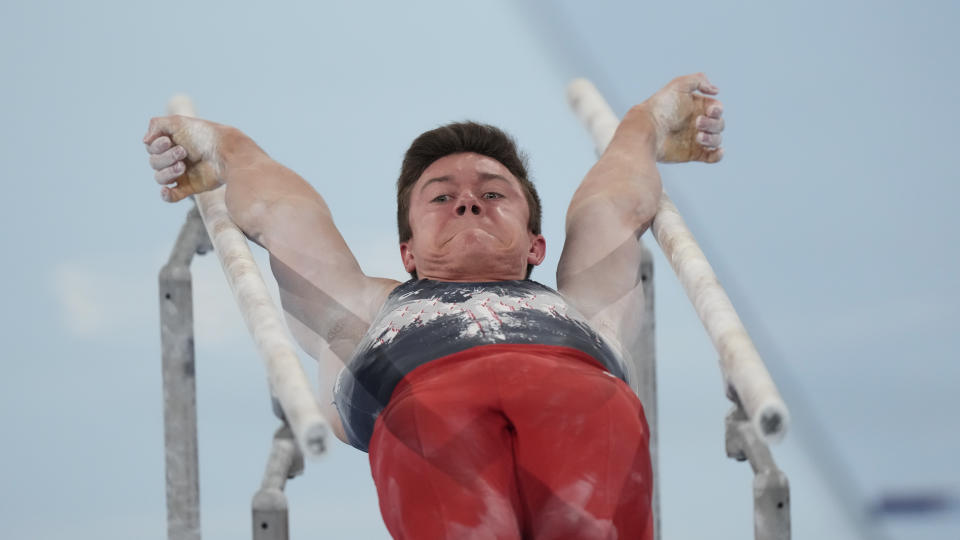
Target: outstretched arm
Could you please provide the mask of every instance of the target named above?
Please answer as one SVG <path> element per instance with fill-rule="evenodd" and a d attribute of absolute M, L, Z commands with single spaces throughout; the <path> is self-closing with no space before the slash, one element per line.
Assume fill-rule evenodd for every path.
<path fill-rule="evenodd" d="M 558 287 L 591 321 L 594 327 L 629 349 L 632 345 L 628 337 L 635 335 L 643 305 L 640 278 L 640 236 L 650 225 L 656 213 L 662 189 L 656 162 L 702 161 L 712 163 L 721 160 L 722 105 L 710 96 L 718 91 L 702 73 L 677 78 L 644 102 L 630 109 L 623 119 L 607 149 L 584 179 L 571 201 L 566 220 L 566 239 L 558 270 Z"/>
<path fill-rule="evenodd" d="M 337 229 L 322 197 L 299 175 L 272 159 L 248 137 L 237 129 L 193 118 L 175 116 L 152 119 L 144 139 L 157 182 L 164 185 L 160 195 L 170 203 L 194 194 L 225 185 L 226 205 L 232 219 L 245 234 L 270 252 L 272 269 L 279 285 L 282 303 L 292 332 L 302 347 L 319 361 L 323 372 L 335 372 L 345 363 L 396 281 L 369 277 L 365 275 Z M 322 382 L 320 400 L 336 431 L 337 416 L 330 407 L 333 379 Z"/>

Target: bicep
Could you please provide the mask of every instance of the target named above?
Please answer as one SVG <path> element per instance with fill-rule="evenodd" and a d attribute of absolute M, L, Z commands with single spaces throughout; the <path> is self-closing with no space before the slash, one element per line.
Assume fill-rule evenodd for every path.
<path fill-rule="evenodd" d="M 640 237 L 646 227 L 639 227 L 630 219 L 625 219 L 616 203 L 604 197 L 594 197 L 579 204 L 568 213 L 566 237 L 557 272 L 558 289 L 564 296 L 573 300 L 580 311 L 590 318 L 614 305 L 641 284 L 642 247 Z"/>

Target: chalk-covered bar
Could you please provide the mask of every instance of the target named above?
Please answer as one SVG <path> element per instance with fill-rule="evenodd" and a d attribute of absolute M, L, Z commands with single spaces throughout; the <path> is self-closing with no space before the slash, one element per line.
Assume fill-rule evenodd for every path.
<path fill-rule="evenodd" d="M 224 198 L 223 187 L 194 196 L 198 209 L 244 320 L 266 366 L 271 393 L 279 401 L 285 416 L 304 455 L 316 457 L 324 453 L 330 431 L 329 425 L 322 415 L 306 376 L 292 343 L 286 332 L 280 313 L 270 295 L 251 252 L 246 238 L 229 217 Z M 168 113 L 186 116 L 195 116 L 192 104 L 185 96 L 177 96 L 168 103 Z"/>
<path fill-rule="evenodd" d="M 653 233 L 664 254 L 670 263 L 719 354 L 721 369 L 730 397 L 741 405 L 758 434 L 766 441 L 782 440 L 789 422 L 789 413 L 754 345 L 706 258 L 669 197 L 663 192 L 652 226 Z M 594 85 L 586 79 L 578 79 L 570 83 L 567 94 L 571 107 L 592 136 L 599 157 L 613 138 L 619 122 L 615 114 Z"/>

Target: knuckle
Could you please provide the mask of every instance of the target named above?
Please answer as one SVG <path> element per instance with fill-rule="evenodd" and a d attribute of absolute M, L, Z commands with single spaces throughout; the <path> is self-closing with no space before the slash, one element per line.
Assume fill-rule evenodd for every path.
<path fill-rule="evenodd" d="M 169 140 L 166 136 L 162 136 L 153 141 L 149 147 L 149 151 L 153 154 L 158 154 L 162 152 L 167 148 L 169 144 Z"/>

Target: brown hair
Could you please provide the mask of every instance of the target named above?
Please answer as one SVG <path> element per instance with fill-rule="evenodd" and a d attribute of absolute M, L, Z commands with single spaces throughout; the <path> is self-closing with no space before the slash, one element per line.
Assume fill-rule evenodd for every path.
<path fill-rule="evenodd" d="M 437 160 L 451 154 L 470 152 L 490 157 L 504 165 L 519 181 L 527 202 L 529 211 L 528 230 L 534 234 L 541 234 L 541 203 L 535 187 L 528 177 L 525 157 L 518 149 L 513 139 L 505 132 L 494 126 L 473 122 L 456 122 L 425 132 L 415 139 L 405 154 L 397 184 L 397 218 L 400 243 L 409 241 L 412 236 L 409 220 L 410 197 L 413 186 L 426 169 Z M 526 274 L 528 278 L 534 265 L 528 265 Z M 416 271 L 410 274 L 416 280 Z"/>

